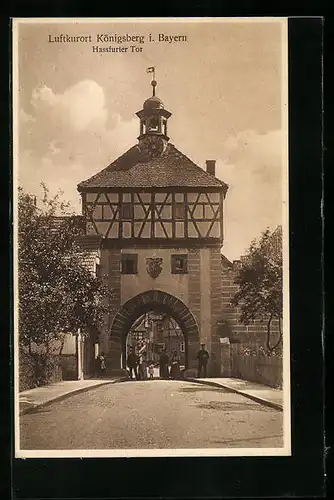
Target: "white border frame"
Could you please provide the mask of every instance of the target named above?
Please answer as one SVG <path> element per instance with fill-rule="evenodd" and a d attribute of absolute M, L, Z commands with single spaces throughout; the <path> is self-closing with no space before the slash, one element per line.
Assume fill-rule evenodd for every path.
<path fill-rule="evenodd" d="M 134 22 L 134 18 L 13 18 L 13 25 L 13 171 L 13 228 L 14 318 L 14 390 L 15 458 L 51 458 L 140 457 L 170 457 L 219 456 L 223 457 L 240 456 L 291 456 L 291 413 L 290 390 L 290 317 L 289 302 L 290 298 L 289 289 L 289 194 L 288 175 L 289 171 L 288 152 L 288 18 L 255 17 L 218 18 L 136 18 L 135 23 L 149 23 L 153 22 L 174 23 L 190 23 L 199 22 L 203 23 L 220 22 L 224 23 L 257 22 L 282 22 L 282 103 L 282 147 L 283 157 L 282 194 L 283 218 L 282 228 L 283 232 L 283 381 L 284 400 L 283 405 L 283 428 L 284 444 L 282 448 L 264 448 L 164 449 L 129 449 L 107 450 L 20 450 L 19 402 L 19 386 L 18 382 L 19 372 L 18 313 L 18 288 L 17 281 L 18 259 L 17 242 L 18 230 L 17 226 L 18 220 L 18 115 L 19 106 L 18 77 L 18 30 L 21 23 L 33 24 L 62 23 L 67 22 L 78 23 L 123 23 Z"/>

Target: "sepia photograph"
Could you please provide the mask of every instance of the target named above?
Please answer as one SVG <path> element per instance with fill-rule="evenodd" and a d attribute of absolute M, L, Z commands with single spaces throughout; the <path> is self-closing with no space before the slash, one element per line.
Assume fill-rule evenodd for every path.
<path fill-rule="evenodd" d="M 286 18 L 17 18 L 13 20 L 13 91 L 14 353 L 15 458 L 250 456 L 291 456 L 289 285 L 288 112 L 288 42 Z"/>

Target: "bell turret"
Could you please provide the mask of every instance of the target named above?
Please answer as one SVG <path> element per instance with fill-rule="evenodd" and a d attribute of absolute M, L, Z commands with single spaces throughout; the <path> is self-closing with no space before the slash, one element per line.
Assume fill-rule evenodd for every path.
<path fill-rule="evenodd" d="M 140 120 L 140 133 L 138 140 L 140 141 L 148 136 L 159 136 L 163 138 L 167 141 L 169 140 L 167 133 L 167 121 L 171 114 L 170 112 L 166 110 L 163 103 L 155 94 L 155 90 L 158 82 L 154 79 L 155 74 L 151 82 L 152 88 L 152 96 L 145 100 L 143 105 L 143 109 L 136 113 Z"/>

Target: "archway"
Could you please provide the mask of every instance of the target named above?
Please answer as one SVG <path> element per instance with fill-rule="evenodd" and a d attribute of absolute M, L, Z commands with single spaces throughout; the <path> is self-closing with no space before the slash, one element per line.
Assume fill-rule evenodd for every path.
<path fill-rule="evenodd" d="M 138 355 L 142 355 L 148 365 L 159 366 L 160 355 L 164 351 L 171 356 L 174 352 L 178 357 L 181 369 L 185 367 L 185 339 L 181 329 L 176 321 L 165 313 L 160 312 L 155 309 L 138 317 L 132 325 L 127 335 L 126 344 L 126 356 L 134 350 Z"/>
<path fill-rule="evenodd" d="M 134 323 L 140 316 L 153 310 L 162 313 L 166 314 L 175 320 L 180 327 L 185 340 L 185 367 L 189 368 L 196 365 L 196 353 L 199 346 L 199 330 L 195 318 L 187 306 L 179 299 L 165 292 L 158 290 L 149 290 L 134 297 L 125 303 L 115 317 L 112 324 L 110 335 L 110 342 L 114 350 L 118 347 L 119 353 L 122 357 L 122 367 L 126 367 L 126 339 L 129 331 Z"/>

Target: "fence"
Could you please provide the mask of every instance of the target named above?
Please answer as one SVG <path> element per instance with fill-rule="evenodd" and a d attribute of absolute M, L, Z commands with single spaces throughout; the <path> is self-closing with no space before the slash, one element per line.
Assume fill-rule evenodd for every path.
<path fill-rule="evenodd" d="M 231 376 L 234 377 L 259 383 L 272 387 L 282 387 L 282 368 L 283 362 L 282 357 L 274 356 L 267 356 L 262 354 L 248 355 L 243 354 L 245 347 L 243 344 L 231 344 L 231 348 L 230 352 L 231 358 Z"/>

